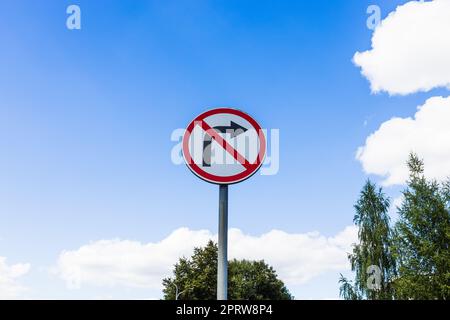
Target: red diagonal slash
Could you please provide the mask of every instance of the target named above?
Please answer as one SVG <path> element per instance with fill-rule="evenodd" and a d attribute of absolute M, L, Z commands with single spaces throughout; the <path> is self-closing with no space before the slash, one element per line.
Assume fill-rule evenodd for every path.
<path fill-rule="evenodd" d="M 254 164 L 252 164 L 243 156 L 235 149 L 224 139 L 222 137 L 217 131 L 210 127 L 205 121 L 201 120 L 202 121 L 196 121 L 196 124 L 200 126 L 203 130 L 223 148 L 236 160 L 243 166 L 248 170 L 254 166 Z"/>

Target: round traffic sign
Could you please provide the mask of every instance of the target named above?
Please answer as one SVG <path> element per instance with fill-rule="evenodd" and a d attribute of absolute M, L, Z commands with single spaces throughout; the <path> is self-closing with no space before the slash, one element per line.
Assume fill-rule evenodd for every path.
<path fill-rule="evenodd" d="M 246 113 L 235 109 L 227 108 L 218 108 L 204 113 L 195 118 L 188 126 L 183 137 L 183 155 L 187 165 L 193 173 L 202 179 L 212 183 L 226 185 L 241 182 L 254 174 L 262 166 L 266 153 L 266 140 L 264 132 L 258 123 Z"/>

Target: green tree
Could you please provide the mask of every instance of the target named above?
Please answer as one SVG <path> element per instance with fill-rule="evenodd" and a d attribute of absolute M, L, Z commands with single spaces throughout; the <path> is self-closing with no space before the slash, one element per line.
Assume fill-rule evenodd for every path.
<path fill-rule="evenodd" d="M 233 300 L 289 300 L 293 298 L 282 281 L 278 279 L 275 270 L 263 261 L 232 260 L 229 264 L 229 280 L 230 288 L 229 297 Z"/>
<path fill-rule="evenodd" d="M 181 258 L 174 268 L 173 277 L 164 279 L 163 284 L 164 300 L 175 300 L 178 291 L 179 299 L 188 300 L 216 300 L 217 276 L 217 258 L 218 250 L 217 246 L 214 242 L 210 241 L 205 248 L 195 248 L 193 256 L 189 259 Z M 233 260 L 229 262 L 229 275 L 228 280 L 229 284 L 228 293 L 229 299 L 234 300 L 287 300 L 293 298 L 282 281 L 278 279 L 275 270 L 262 261 Z"/>
<path fill-rule="evenodd" d="M 341 284 L 340 291 L 340 295 L 345 299 L 351 300 L 368 299 L 392 299 L 393 295 L 392 284 L 392 280 L 395 274 L 395 262 L 390 251 L 391 241 L 391 233 L 388 212 L 390 204 L 389 199 L 386 197 L 381 188 L 378 189 L 375 185 L 368 180 L 361 192 L 359 199 L 354 207 L 356 211 L 353 222 L 359 227 L 358 235 L 359 243 L 353 246 L 353 252 L 348 255 L 352 271 L 355 272 L 355 279 L 353 283 L 341 275 L 339 282 Z"/>
<path fill-rule="evenodd" d="M 449 249 L 450 239 L 450 180 L 441 185 L 435 181 L 427 181 L 424 175 L 424 163 L 415 154 L 411 154 L 408 164 L 410 173 L 407 189 L 403 193 L 403 202 L 399 210 L 399 220 L 396 224 L 393 251 L 398 264 L 398 277 L 395 282 L 396 299 L 448 299 L 450 295 L 450 253 Z"/>

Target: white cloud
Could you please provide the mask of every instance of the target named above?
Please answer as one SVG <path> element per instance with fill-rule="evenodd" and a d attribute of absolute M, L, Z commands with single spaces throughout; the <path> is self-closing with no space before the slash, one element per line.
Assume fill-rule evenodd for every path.
<path fill-rule="evenodd" d="M 73 251 L 65 251 L 58 257 L 57 272 L 70 288 L 78 288 L 85 285 L 161 288 L 161 280 L 165 277 L 170 276 L 174 263 L 182 256 L 190 257 L 194 247 L 203 246 L 210 240 L 218 237 L 207 231 L 194 231 L 184 228 L 175 231 L 161 242 L 144 244 L 136 241 L 122 240 L 104 240 L 91 243 Z M 347 254 L 351 249 L 351 244 L 357 240 L 357 231 L 355 227 L 348 227 L 334 237 L 325 237 L 316 232 L 303 234 L 292 234 L 275 230 L 260 236 L 250 236 L 237 229 L 231 229 L 229 235 L 229 258 L 248 259 L 263 259 L 275 268 L 281 278 L 289 285 L 302 284 L 323 273 L 330 271 L 348 270 Z"/>
<path fill-rule="evenodd" d="M 420 91 L 428 91 L 437 87 L 450 87 L 450 39 L 449 35 L 450 25 L 450 0 L 435 0 L 431 2 L 424 2 L 412 1 L 400 6 L 385 19 L 375 31 L 372 38 L 372 49 L 364 52 L 357 52 L 354 57 L 354 63 L 362 69 L 362 74 L 370 81 L 373 92 L 385 91 L 394 94 L 404 95 Z"/>
<path fill-rule="evenodd" d="M 74 251 L 65 251 L 61 253 L 58 260 L 57 271 L 66 282 L 69 288 L 78 288 L 84 284 L 113 287 L 114 286 L 143 287 L 160 288 L 163 277 L 169 275 L 172 267 L 180 256 L 189 256 L 192 252 L 193 247 L 204 246 L 212 235 L 207 231 L 199 231 L 195 232 L 182 228 L 175 231 L 161 242 L 145 244 L 135 241 L 115 239 L 98 241 L 85 245 Z"/>
<path fill-rule="evenodd" d="M 392 201 L 392 207 L 396 210 L 401 207 L 404 201 L 404 197 L 405 196 L 401 195 L 397 197 Z"/>
<path fill-rule="evenodd" d="M 21 285 L 17 281 L 18 279 L 28 273 L 30 268 L 30 264 L 23 264 L 7 265 L 6 258 L 0 256 L 0 300 L 5 299 L 15 299 L 19 297 L 27 289 Z"/>
<path fill-rule="evenodd" d="M 326 237 L 317 232 L 301 234 L 291 234 L 281 231 L 275 230 L 257 237 L 243 234 L 240 230 L 234 229 L 230 231 L 230 256 L 240 259 L 264 260 L 274 267 L 280 277 L 289 285 L 298 285 L 303 284 L 314 278 L 326 272 L 346 270 L 348 266 L 347 253 L 351 251 L 351 244 L 357 241 L 357 228 L 352 226 L 346 228 L 334 237 Z"/>
<path fill-rule="evenodd" d="M 369 174 L 373 174 L 385 177 L 383 184 L 388 185 L 404 184 L 409 175 L 406 163 L 410 152 L 414 152 L 424 159 L 425 165 L 425 175 L 430 178 L 442 180 L 450 176 L 450 97 L 434 97 L 427 100 L 425 104 L 419 108 L 414 118 L 393 118 L 383 123 L 377 131 L 368 137 L 364 146 L 359 148 L 357 152 L 357 159 L 362 163 L 364 171 Z"/>

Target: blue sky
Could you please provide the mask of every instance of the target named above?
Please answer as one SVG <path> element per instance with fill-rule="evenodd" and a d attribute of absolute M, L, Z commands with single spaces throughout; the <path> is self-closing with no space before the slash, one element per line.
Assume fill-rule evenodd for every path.
<path fill-rule="evenodd" d="M 257 176 L 230 189 L 230 226 L 252 235 L 259 235 L 274 229 L 296 234 L 317 231 L 326 236 L 333 236 L 352 223 L 354 202 L 367 177 L 355 157 L 356 150 L 380 124 L 394 116 L 411 116 L 428 95 L 420 93 L 404 97 L 371 94 L 369 84 L 351 60 L 355 52 L 369 49 L 372 33 L 366 26 L 366 9 L 373 1 L 354 0 L 330 1 L 143 1 L 100 0 L 96 1 L 19 1 L 3 1 L 0 5 L 0 194 L 0 256 L 7 257 L 10 264 L 29 262 L 33 268 L 20 282 L 31 289 L 27 296 L 73 298 L 103 296 L 134 297 L 159 296 L 156 290 L 108 288 L 69 290 L 57 276 L 47 273 L 63 250 L 74 250 L 92 241 L 117 238 L 156 243 L 179 227 L 216 232 L 218 188 L 196 178 L 186 167 L 173 165 L 169 156 L 174 144 L 169 138 L 173 130 L 184 127 L 194 116 L 213 106 L 237 107 L 253 115 L 264 128 L 280 129 L 280 172 L 274 176 Z M 295 296 L 336 298 L 338 274 L 324 274 L 295 289 Z M 65 26 L 69 4 L 78 4 L 82 11 L 82 30 L 68 30 Z M 403 1 L 377 1 L 384 17 Z M 386 190 L 392 197 L 398 196 L 399 187 Z"/>

